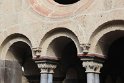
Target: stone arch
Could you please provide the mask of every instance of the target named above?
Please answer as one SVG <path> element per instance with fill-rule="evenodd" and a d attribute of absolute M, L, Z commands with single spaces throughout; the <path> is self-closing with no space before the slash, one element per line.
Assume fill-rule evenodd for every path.
<path fill-rule="evenodd" d="M 47 33 L 45 36 L 42 40 L 40 45 L 41 51 L 41 57 L 49 59 L 59 59 L 59 61 L 58 65 L 56 69 L 53 77 L 58 79 L 61 78 L 62 78 L 61 81 L 68 81 L 68 83 L 70 79 L 77 80 L 75 81 L 80 81 L 85 80 L 81 78 L 84 76 L 85 76 L 85 74 L 81 75 L 80 74 L 80 73 L 84 73 L 84 69 L 82 68 L 82 64 L 78 56 L 76 55 L 79 54 L 81 52 L 81 48 L 80 48 L 78 39 L 73 32 L 67 29 L 63 28 L 58 28 L 60 29 L 55 29 Z M 72 76 L 71 78 L 72 74 L 68 73 L 69 69 L 70 68 L 75 68 L 75 70 L 77 74 L 78 77 L 76 79 L 76 75 L 74 79 Z M 68 75 L 68 78 L 66 78 L 66 75 Z M 67 72 L 68 74 L 66 74 Z M 75 74 L 74 72 L 73 74 Z M 79 78 L 81 79 L 78 79 Z M 55 80 L 56 82 L 56 79 Z"/>
<path fill-rule="evenodd" d="M 123 33 L 124 27 L 124 21 L 122 20 L 111 20 L 113 21 L 109 21 L 99 26 L 93 33 L 90 38 L 91 47 L 89 51 L 89 52 L 93 53 L 97 53 L 102 56 L 106 56 L 107 46 L 108 48 L 110 44 L 115 40 L 120 37 L 124 35 Z M 108 41 L 110 42 L 107 42 Z"/>
<path fill-rule="evenodd" d="M 57 38 L 61 37 L 65 37 L 71 39 L 75 44 L 77 48 L 78 53 L 82 52 L 81 51 L 79 44 L 78 38 L 77 37 L 71 30 L 64 28 L 58 28 L 54 29 L 46 33 L 42 40 L 40 44 L 40 46 L 42 49 L 42 54 L 40 55 L 47 55 L 47 51 L 49 46 L 52 42 L 53 41 Z"/>
<path fill-rule="evenodd" d="M 15 34 L 12 34 L 6 38 L 3 42 L 0 47 L 0 54 L 1 52 L 0 57 L 1 59 L 5 59 L 6 55 L 7 52 L 10 46 L 15 43 L 20 41 L 26 43 L 31 49 L 31 45 L 32 46 L 30 41 L 27 37 L 23 35 L 18 33 L 13 33 Z"/>
<path fill-rule="evenodd" d="M 21 73 L 18 75 L 24 79 L 19 79 L 21 83 L 22 80 L 22 82 L 26 82 L 27 80 L 29 81 L 34 80 L 29 78 L 30 77 L 34 76 L 38 77 L 37 80 L 38 78 L 37 82 L 38 80 L 39 82 L 39 76 L 40 72 L 37 66 L 33 60 L 32 59 L 32 45 L 30 41 L 27 37 L 23 35 L 18 33 L 13 33 L 15 34 L 12 34 L 6 38 L 3 42 L 0 47 L 0 59 L 6 62 L 4 63 L 6 64 L 5 67 L 10 68 L 12 72 L 13 72 L 14 69 L 14 72 Z M 18 82 L 14 82 L 18 80 L 18 78 L 14 77 L 16 78 L 13 77 L 12 79 L 16 80 L 15 81 L 11 81 L 16 83 Z M 12 73 L 9 75 L 13 75 L 14 74 Z M 7 71 L 10 73 L 10 72 L 8 69 Z M 10 67 L 9 65 L 10 63 Z M 9 78 L 8 76 L 7 78 Z"/>
<path fill-rule="evenodd" d="M 62 56 L 58 53 L 62 53 L 62 51 L 68 43 L 72 42 L 74 46 L 75 45 L 76 47 L 76 45 L 73 40 L 72 41 L 69 37 L 63 36 L 60 35 L 60 36 L 54 39 L 50 42 L 48 48 L 47 46 L 47 50 L 46 54 L 49 56 L 50 55 L 51 56 L 60 58 Z M 77 46 L 76 48 L 76 53 L 77 51 Z"/>

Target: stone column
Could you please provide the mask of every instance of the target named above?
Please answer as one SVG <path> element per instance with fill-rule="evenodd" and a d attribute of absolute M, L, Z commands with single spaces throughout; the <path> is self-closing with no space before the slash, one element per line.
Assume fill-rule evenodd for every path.
<path fill-rule="evenodd" d="M 100 80 L 99 73 L 95 73 L 95 83 L 100 83 Z"/>
<path fill-rule="evenodd" d="M 100 70 L 102 66 L 102 65 L 103 64 L 92 61 L 85 61 L 87 62 L 83 62 L 83 67 L 87 68 L 86 69 L 86 71 L 85 71 L 87 74 L 87 83 L 100 83 L 99 78 L 100 80 L 99 76 Z"/>
<path fill-rule="evenodd" d="M 41 76 L 40 79 L 40 83 L 53 83 L 53 77 L 54 69 L 55 69 L 57 64 L 56 64 L 58 60 L 56 57 L 42 56 L 41 55 L 41 48 L 39 47 L 35 48 L 33 48 L 34 54 L 33 59 L 38 66 L 38 67 L 41 71 L 40 72 Z"/>
<path fill-rule="evenodd" d="M 103 63 L 105 59 L 104 55 L 103 55 L 96 53 L 91 53 L 93 54 L 89 53 L 90 45 L 91 44 L 86 43 L 84 44 L 80 44 L 81 50 L 82 48 L 82 53 L 78 54 L 78 55 L 83 62 L 82 66 L 83 65 L 84 68 L 85 66 L 86 70 L 85 72 L 87 73 L 87 83 L 100 83 L 100 79 L 99 76 L 100 70 L 103 65 L 102 63 Z"/>
<path fill-rule="evenodd" d="M 40 68 L 41 72 L 40 71 L 41 74 L 40 83 L 53 83 L 53 76 L 54 70 L 56 67 L 56 63 L 50 60 L 42 60 L 40 61 L 34 61 L 38 64 L 38 68 Z"/>

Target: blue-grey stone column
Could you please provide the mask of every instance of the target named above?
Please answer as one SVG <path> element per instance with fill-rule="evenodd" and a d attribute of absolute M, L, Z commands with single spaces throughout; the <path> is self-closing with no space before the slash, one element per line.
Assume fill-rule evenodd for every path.
<path fill-rule="evenodd" d="M 94 75 L 94 73 L 87 73 L 87 83 L 95 83 L 94 80 L 95 80 Z"/>
<path fill-rule="evenodd" d="M 43 61 L 34 61 L 38 64 L 38 68 L 40 68 L 41 72 L 40 71 L 41 74 L 40 83 L 53 83 L 53 77 L 54 69 L 56 68 L 56 64 L 54 64 L 50 61 L 46 61 L 42 60 Z"/>
<path fill-rule="evenodd" d="M 53 83 L 53 74 L 48 74 L 48 83 Z"/>
<path fill-rule="evenodd" d="M 56 64 L 58 60 L 56 57 L 42 56 L 41 55 L 41 48 L 39 47 L 35 48 L 32 48 L 34 53 L 33 59 L 38 66 L 38 68 L 42 71 L 40 72 L 41 76 L 40 79 L 40 83 L 53 83 L 53 77 L 54 69 L 56 68 Z"/>
<path fill-rule="evenodd" d="M 100 83 L 100 79 L 99 76 L 100 70 L 102 66 L 102 65 L 103 64 L 92 61 L 85 61 L 87 62 L 83 62 L 83 67 L 87 68 L 86 69 L 86 71 L 85 71 L 87 74 L 87 83 Z"/>
<path fill-rule="evenodd" d="M 41 74 L 40 81 L 40 83 L 49 83 L 47 82 L 48 80 L 48 74 Z"/>
<path fill-rule="evenodd" d="M 95 83 L 100 83 L 99 73 L 95 73 Z"/>

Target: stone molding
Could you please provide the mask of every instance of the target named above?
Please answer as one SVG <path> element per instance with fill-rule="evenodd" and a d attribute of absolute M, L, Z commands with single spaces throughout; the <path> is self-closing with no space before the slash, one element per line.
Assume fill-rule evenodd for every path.
<path fill-rule="evenodd" d="M 88 43 L 84 44 L 80 44 L 80 46 L 83 50 L 83 54 L 87 54 L 89 52 L 90 44 Z"/>
<path fill-rule="evenodd" d="M 89 62 L 88 60 L 87 62 L 83 62 L 83 67 L 87 68 L 86 69 L 86 71 L 84 72 L 91 73 L 100 73 L 100 69 L 104 66 L 100 63 L 99 63 L 91 61 Z"/>
<path fill-rule="evenodd" d="M 38 64 L 38 67 L 41 68 L 41 73 L 54 73 L 54 70 L 56 67 L 56 65 L 50 64 L 43 63 L 45 64 Z"/>
<path fill-rule="evenodd" d="M 94 0 L 81 0 L 74 4 L 68 5 L 63 5 L 58 3 L 53 0 L 28 0 L 30 5 L 33 10 L 42 16 L 48 17 L 51 18 L 63 18 L 68 16 L 68 17 L 72 16 L 78 12 L 80 12 L 85 11 L 92 3 L 93 5 Z M 64 11 L 67 10 L 69 11 Z"/>
<path fill-rule="evenodd" d="M 100 69 L 104 66 L 103 65 L 105 58 L 101 57 L 93 56 L 79 56 L 82 62 L 83 60 L 83 63 L 82 64 L 85 69 L 86 67 L 86 71 L 84 72 L 91 73 L 100 73 Z"/>
<path fill-rule="evenodd" d="M 39 69 L 40 67 L 41 72 L 39 73 L 43 74 L 44 73 L 45 74 L 50 73 L 54 73 L 54 69 L 57 67 L 57 62 L 53 61 L 50 61 L 45 60 L 41 61 L 34 61 L 37 63 L 38 67 Z"/>
<path fill-rule="evenodd" d="M 39 58 L 41 54 L 41 48 L 39 47 L 35 48 L 32 48 L 33 50 L 34 55 L 33 58 Z"/>
<path fill-rule="evenodd" d="M 56 57 L 53 57 L 49 55 L 41 55 L 41 51 L 43 50 L 39 47 L 35 48 L 31 48 L 33 49 L 33 60 L 36 61 L 49 60 L 58 60 L 60 58 Z"/>
<path fill-rule="evenodd" d="M 58 59 L 54 57 L 45 56 L 41 56 L 41 48 L 37 47 L 38 48 L 33 48 L 33 50 L 34 54 L 33 59 L 38 66 L 38 68 L 42 71 L 39 73 L 43 74 L 44 73 L 45 74 L 50 73 L 54 73 L 54 70 L 56 67 L 57 66 L 56 63 Z"/>
<path fill-rule="evenodd" d="M 47 55 L 48 56 L 43 56 L 33 57 L 33 60 L 36 61 L 48 60 L 55 61 L 55 60 L 58 61 L 60 59 L 56 57 L 52 57 Z"/>
<path fill-rule="evenodd" d="M 79 56 L 82 60 L 87 59 L 85 60 L 89 59 L 87 60 L 93 59 L 97 59 L 98 60 L 102 59 L 101 62 L 103 59 L 103 62 L 105 58 L 106 59 L 105 55 L 100 54 L 96 53 L 89 53 L 87 54 L 78 54 L 78 58 Z"/>

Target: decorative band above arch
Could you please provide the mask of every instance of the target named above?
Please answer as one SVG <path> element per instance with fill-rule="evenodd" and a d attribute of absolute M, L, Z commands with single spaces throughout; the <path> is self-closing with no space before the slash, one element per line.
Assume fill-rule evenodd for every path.
<path fill-rule="evenodd" d="M 81 11 L 81 12 L 85 10 L 92 4 L 94 0 L 67 0 L 66 1 L 67 3 L 64 2 L 66 0 L 62 0 L 62 1 L 60 0 L 62 3 L 63 1 L 62 5 L 59 1 L 58 1 L 56 0 L 28 0 L 33 10 L 39 14 L 43 16 L 49 17 L 52 18 L 56 18 L 60 17 L 58 18 L 63 17 L 70 16 L 74 15 L 75 12 Z M 64 5 L 67 4 L 69 5 Z"/>

